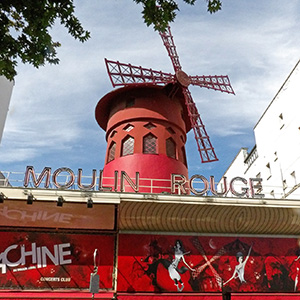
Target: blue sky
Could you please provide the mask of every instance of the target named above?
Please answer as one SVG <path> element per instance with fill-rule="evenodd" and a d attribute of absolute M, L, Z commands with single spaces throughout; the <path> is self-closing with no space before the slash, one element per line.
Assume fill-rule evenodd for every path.
<path fill-rule="evenodd" d="M 9 111 L 0 149 L 0 170 L 24 172 L 27 165 L 33 165 L 38 173 L 46 166 L 54 168 L 68 167 L 75 171 L 82 167 L 85 176 L 91 174 L 92 169 L 103 169 L 106 146 L 104 131 L 96 124 L 94 114 L 96 105 L 100 98 L 113 89 L 109 80 L 104 63 L 105 58 L 173 73 L 172 65 L 158 33 L 144 24 L 141 13 L 142 7 L 131 0 L 99 0 L 79 1 L 75 2 L 75 12 L 85 28 L 91 32 L 91 39 L 83 45 L 69 36 L 66 29 L 58 24 L 52 30 L 54 40 L 60 41 L 62 45 L 58 51 L 59 65 L 49 65 L 36 69 L 29 65 L 19 64 Z M 176 20 L 171 26 L 183 70 L 190 75 L 228 75 L 236 94 L 235 96 L 197 87 L 190 87 L 192 94 L 220 161 L 202 165 L 192 131 L 188 135 L 188 141 L 186 147 L 190 174 L 213 175 L 219 180 L 241 147 L 248 147 L 250 151 L 255 144 L 253 129 L 256 123 L 300 57 L 300 41 L 299 37 L 300 19 L 300 0 L 283 1 L 263 0 L 265 1 L 225 0 L 221 11 L 212 15 L 206 12 L 206 1 L 197 0 L 195 7 L 178 0 L 180 7 Z"/>

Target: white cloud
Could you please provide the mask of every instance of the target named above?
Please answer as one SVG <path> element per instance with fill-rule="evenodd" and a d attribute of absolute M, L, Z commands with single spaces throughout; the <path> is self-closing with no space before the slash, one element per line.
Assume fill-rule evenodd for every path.
<path fill-rule="evenodd" d="M 61 160 L 71 161 L 73 148 L 73 162 L 78 165 L 91 163 L 103 168 L 104 153 L 106 148 L 104 134 L 94 119 L 94 110 L 99 99 L 112 89 L 104 64 L 104 57 L 168 72 L 173 72 L 172 66 L 158 33 L 144 24 L 141 15 L 142 7 L 131 0 L 118 0 L 92 1 L 87 2 L 75 1 L 77 15 L 85 28 L 91 31 L 92 36 L 91 40 L 83 44 L 69 37 L 66 29 L 57 24 L 53 30 L 54 40 L 59 40 L 63 46 L 57 51 L 61 61 L 59 65 L 43 67 L 37 70 L 30 66 L 20 64 L 1 147 L 0 165 L 13 169 L 17 162 L 42 164 L 58 154 Z M 295 0 L 284 3 L 270 0 L 262 1 L 224 1 L 222 11 L 212 15 L 206 12 L 205 2 L 198 0 L 195 6 L 180 4 L 181 10 L 171 28 L 183 68 L 187 73 L 193 75 L 228 74 L 237 96 L 210 91 L 196 87 L 191 88 L 192 94 L 208 131 L 216 144 L 223 143 L 221 151 L 232 158 L 252 134 L 253 127 L 299 58 L 300 41 L 298 37 L 300 1 Z M 210 166 L 190 166 L 190 173 L 198 167 L 211 172 L 211 168 L 226 169 L 230 161 L 226 160 Z M 226 144 L 225 140 L 230 138 L 231 142 Z"/>

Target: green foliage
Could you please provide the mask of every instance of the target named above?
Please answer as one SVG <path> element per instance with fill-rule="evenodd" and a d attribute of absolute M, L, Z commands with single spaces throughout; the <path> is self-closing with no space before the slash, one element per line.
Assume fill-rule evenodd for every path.
<path fill-rule="evenodd" d="M 74 14 L 74 9 L 73 0 L 0 0 L 0 75 L 3 75 L 12 80 L 17 73 L 16 70 L 18 59 L 25 63 L 29 63 L 38 68 L 46 63 L 59 64 L 56 49 L 60 46 L 60 42 L 54 42 L 49 32 L 57 19 L 67 28 L 70 35 L 82 42 L 84 42 L 90 38 L 90 33 L 84 30 L 81 24 Z M 143 5 L 143 17 L 147 26 L 154 25 L 155 30 L 164 31 L 169 22 L 173 22 L 179 9 L 177 2 L 180 0 L 132 0 L 135 2 Z M 207 4 L 207 9 L 211 14 L 221 9 L 222 0 L 205 0 Z M 188 4 L 193 5 L 197 0 L 182 0 Z"/>
<path fill-rule="evenodd" d="M 208 10 L 210 13 L 214 13 L 220 10 L 221 10 L 222 2 L 219 0 L 209 0 L 207 1 L 208 3 Z"/>
<path fill-rule="evenodd" d="M 137 3 L 143 5 L 143 10 L 142 12 L 144 20 L 147 26 L 153 25 L 155 30 L 161 31 L 165 30 L 169 22 L 173 22 L 176 16 L 176 12 L 180 10 L 177 3 L 179 1 L 171 0 L 133 0 Z M 210 13 L 214 13 L 221 10 L 222 4 L 222 0 L 206 0 L 207 4 L 207 9 Z M 195 0 L 182 0 L 186 3 L 192 5 L 197 1 Z"/>
<path fill-rule="evenodd" d="M 61 43 L 53 41 L 49 31 L 57 19 L 67 28 L 70 35 L 82 42 L 86 41 L 90 37 L 90 33 L 83 29 L 79 21 L 74 14 L 74 9 L 73 0 L 0 0 L 0 75 L 4 75 L 9 79 L 13 79 L 16 74 L 17 59 L 19 58 L 23 63 L 29 63 L 38 68 L 46 63 L 58 64 L 59 60 L 56 56 L 56 49 Z"/>

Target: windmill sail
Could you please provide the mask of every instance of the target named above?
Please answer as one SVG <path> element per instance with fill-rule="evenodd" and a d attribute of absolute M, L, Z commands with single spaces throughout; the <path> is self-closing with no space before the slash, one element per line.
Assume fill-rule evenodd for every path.
<path fill-rule="evenodd" d="M 156 85 L 173 83 L 177 83 L 181 86 L 191 125 L 193 129 L 195 138 L 200 156 L 202 162 L 212 162 L 218 160 L 211 142 L 197 109 L 196 105 L 188 88 L 189 84 L 231 94 L 234 94 L 228 76 L 219 75 L 209 76 L 190 76 L 183 72 L 176 49 L 169 25 L 165 31 L 159 33 L 170 58 L 175 72 L 175 75 L 151 69 L 144 68 L 140 66 L 135 66 L 105 59 L 107 69 L 111 82 L 114 87 L 119 86 L 146 84 L 152 84 Z"/>

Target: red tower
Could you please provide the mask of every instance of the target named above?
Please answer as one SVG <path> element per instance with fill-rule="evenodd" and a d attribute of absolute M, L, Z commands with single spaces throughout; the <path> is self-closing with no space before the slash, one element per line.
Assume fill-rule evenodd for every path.
<path fill-rule="evenodd" d="M 134 190 L 147 193 L 171 192 L 171 174 L 180 174 L 187 177 L 188 173 L 185 151 L 186 134 L 192 127 L 202 162 L 210 162 L 218 160 L 188 87 L 191 84 L 228 93 L 234 93 L 227 76 L 189 76 L 182 70 L 169 26 L 165 32 L 159 32 L 173 65 L 175 75 L 113 61 L 105 60 L 108 72 L 113 86 L 125 86 L 110 93 L 100 100 L 96 108 L 96 118 L 98 123 L 106 132 L 106 138 L 108 143 L 104 170 L 103 171 L 103 186 L 108 186 L 117 191 L 119 186 L 121 191 L 130 191 Z M 124 177 L 129 185 L 128 189 L 124 185 Z M 135 182 L 131 179 L 135 177 Z"/>
<path fill-rule="evenodd" d="M 104 179 L 103 186 L 108 186 L 115 188 L 115 176 L 120 177 L 123 170 L 131 177 L 136 184 L 136 172 L 139 172 L 139 191 L 147 193 L 171 192 L 170 187 L 170 181 L 172 173 L 188 176 L 186 157 L 185 151 L 186 133 L 191 129 L 183 95 L 176 85 L 170 84 L 164 87 L 156 85 L 129 86 L 118 89 L 104 96 L 99 102 L 96 108 L 96 118 L 100 126 L 106 131 L 107 149 L 103 175 Z M 124 191 L 133 191 L 130 186 Z"/>

